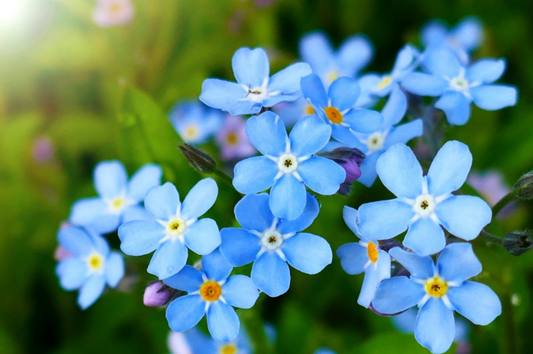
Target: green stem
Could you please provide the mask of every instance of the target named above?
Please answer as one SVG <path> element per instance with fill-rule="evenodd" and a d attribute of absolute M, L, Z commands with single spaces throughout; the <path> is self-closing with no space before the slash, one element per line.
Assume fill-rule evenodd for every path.
<path fill-rule="evenodd" d="M 514 322 L 513 310 L 513 306 L 509 295 L 505 295 L 502 302 L 503 306 L 503 316 L 505 331 L 505 336 L 506 348 L 505 352 L 509 354 L 514 354 L 518 352 Z"/>
<path fill-rule="evenodd" d="M 501 245 L 503 244 L 503 239 L 488 232 L 484 230 L 483 229 L 479 235 L 480 239 L 481 238 L 487 242 L 494 244 Z"/>
<path fill-rule="evenodd" d="M 224 181 L 224 182 L 233 187 L 232 180 L 232 178 L 227 174 L 218 168 L 217 167 L 213 173 L 214 174 Z"/>
<path fill-rule="evenodd" d="M 506 195 L 500 200 L 492 207 L 492 220 L 490 221 L 494 220 L 497 215 L 500 211 L 517 197 L 515 191 L 512 191 Z"/>

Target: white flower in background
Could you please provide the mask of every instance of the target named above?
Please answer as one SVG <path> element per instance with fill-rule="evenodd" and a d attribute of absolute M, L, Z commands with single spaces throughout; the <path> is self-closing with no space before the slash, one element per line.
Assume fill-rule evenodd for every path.
<path fill-rule="evenodd" d="M 130 23 L 133 19 L 135 11 L 131 0 L 96 0 L 96 7 L 93 11 L 93 22 L 99 26 L 104 27 L 121 26 Z"/>

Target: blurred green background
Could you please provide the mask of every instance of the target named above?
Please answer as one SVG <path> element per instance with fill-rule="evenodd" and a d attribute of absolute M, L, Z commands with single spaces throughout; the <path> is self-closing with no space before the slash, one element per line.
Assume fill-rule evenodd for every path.
<path fill-rule="evenodd" d="M 324 29 L 336 44 L 353 33 L 366 33 L 375 45 L 375 58 L 368 69 L 381 72 L 390 70 L 397 51 L 407 42 L 419 45 L 419 30 L 426 21 L 438 17 L 453 25 L 466 15 L 477 15 L 485 26 L 485 41 L 476 56 L 507 57 L 508 70 L 501 81 L 519 87 L 519 105 L 492 113 L 474 108 L 469 124 L 451 129 L 445 137 L 468 143 L 473 154 L 475 170 L 499 169 L 511 186 L 521 174 L 533 169 L 533 4 L 525 0 L 402 1 L 368 0 L 278 0 L 264 7 L 251 0 L 133 0 L 136 11 L 133 23 L 120 27 L 100 28 L 91 21 L 94 0 L 20 0 L 26 3 L 22 18 L 6 27 L 0 20 L 0 353 L 12 354 L 27 353 L 167 353 L 168 326 L 163 311 L 142 306 L 143 287 L 154 279 L 144 271 L 150 257 L 127 259 L 130 284 L 122 283 L 119 291 L 109 291 L 84 313 L 76 306 L 76 294 L 61 290 L 54 272 L 57 227 L 68 218 L 70 207 L 76 199 L 96 195 L 92 185 L 92 169 L 99 160 L 118 159 L 124 162 L 130 174 L 146 162 L 159 162 L 165 169 L 164 181 L 174 181 L 183 196 L 202 176 L 189 167 L 177 150 L 178 137 L 164 116 L 177 100 L 199 96 L 203 79 L 211 76 L 232 79 L 231 56 L 240 46 L 263 47 L 270 51 L 273 73 L 296 60 L 298 39 L 313 29 Z M 356 304 L 363 276 L 347 276 L 335 256 L 334 262 L 316 277 L 293 272 L 292 288 L 284 297 L 265 300 L 256 310 L 278 329 L 277 354 L 309 354 L 322 345 L 343 354 L 428 353 L 411 336 L 396 332 L 389 319 L 377 316 Z M 528 341 L 533 323 L 531 300 L 533 285 L 533 253 L 514 258 L 503 250 L 476 240 L 473 245 L 484 266 L 484 272 L 476 279 L 492 287 L 503 301 L 504 313 L 490 326 L 472 328 L 472 353 L 530 353 Z M 358 206 L 363 202 L 392 197 L 379 182 L 370 190 L 358 184 L 352 196 L 322 198 L 322 212 L 308 231 L 326 237 L 335 251 L 340 245 L 355 239 L 342 220 L 342 205 Z M 220 194 L 216 205 L 207 215 L 216 219 L 220 228 L 234 224 L 232 210 L 240 195 L 219 180 Z M 491 230 L 501 236 L 515 229 L 533 227 L 531 204 L 520 204 L 514 215 Z M 114 249 L 119 247 L 116 235 L 108 235 Z M 146 96 L 130 89 L 142 90 Z"/>

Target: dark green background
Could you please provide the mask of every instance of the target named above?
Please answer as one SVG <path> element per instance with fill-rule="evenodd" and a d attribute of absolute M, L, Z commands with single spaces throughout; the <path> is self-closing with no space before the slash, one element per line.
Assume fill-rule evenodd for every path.
<path fill-rule="evenodd" d="M 263 47 L 272 51 L 272 73 L 296 60 L 299 36 L 320 27 L 329 33 L 336 45 L 353 33 L 366 33 L 375 45 L 375 58 L 369 69 L 376 71 L 390 71 L 397 51 L 408 41 L 417 45 L 420 25 L 436 17 L 453 24 L 466 15 L 477 15 L 485 25 L 486 40 L 476 56 L 507 57 L 508 69 L 502 81 L 519 87 L 519 105 L 496 112 L 487 112 L 474 108 L 471 121 L 463 127 L 455 127 L 446 133 L 446 139 L 457 139 L 471 146 L 476 171 L 497 168 L 510 184 L 533 167 L 533 35 L 533 6 L 530 1 L 479 0 L 475 1 L 281 0 L 266 8 L 256 7 L 252 1 L 208 0 L 135 0 L 136 17 L 130 26 L 102 29 L 91 23 L 92 0 L 38 0 L 28 10 L 34 20 L 15 30 L 0 33 L 0 353 L 93 353 L 165 353 L 168 328 L 163 311 L 142 306 L 143 287 L 153 278 L 144 271 L 150 257 L 128 258 L 128 272 L 137 275 L 131 292 L 109 291 L 85 313 L 76 307 L 76 294 L 62 291 L 54 274 L 56 233 L 60 223 L 68 218 L 70 206 L 77 199 L 94 195 L 91 177 L 94 164 L 103 159 L 121 159 L 131 173 L 148 161 L 159 162 L 165 169 L 164 181 L 174 181 L 183 196 L 202 176 L 188 167 L 176 148 L 179 140 L 164 115 L 176 100 L 199 96 L 202 82 L 207 76 L 232 79 L 231 56 L 240 46 Z M 387 318 L 381 318 L 356 304 L 363 276 L 347 276 L 335 256 L 334 263 L 316 277 L 293 272 L 292 288 L 284 297 L 263 301 L 256 311 L 278 328 L 277 354 L 309 354 L 324 345 L 342 354 L 427 353 L 411 336 L 397 333 Z M 533 326 L 531 303 L 533 254 L 516 257 L 476 239 L 473 246 L 484 266 L 484 272 L 476 279 L 491 286 L 503 300 L 504 314 L 488 327 L 474 327 L 471 338 L 474 353 L 507 353 L 513 350 L 528 353 L 530 330 Z M 342 205 L 358 206 L 363 202 L 392 197 L 378 181 L 371 190 L 357 184 L 352 197 L 322 197 L 322 212 L 308 231 L 325 237 L 334 249 L 355 239 L 342 220 Z M 216 205 L 207 215 L 216 219 L 220 228 L 235 223 L 231 211 L 240 196 L 220 180 L 220 194 Z M 513 216 L 491 229 L 496 234 L 533 226 L 531 204 L 521 203 Z M 33 140 L 44 135 L 51 138 L 57 150 L 54 160 L 39 164 L 31 156 Z M 521 301 L 518 306 L 511 305 L 510 298 L 515 293 Z M 107 237 L 115 248 L 119 247 L 116 234 Z M 147 97 L 131 88 L 145 92 Z"/>

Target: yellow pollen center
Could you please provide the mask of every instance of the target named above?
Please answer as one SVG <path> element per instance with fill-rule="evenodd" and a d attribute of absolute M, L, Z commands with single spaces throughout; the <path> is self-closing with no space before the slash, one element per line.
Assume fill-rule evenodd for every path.
<path fill-rule="evenodd" d="M 430 295 L 434 297 L 441 297 L 446 294 L 448 287 L 447 283 L 442 279 L 438 277 L 434 277 L 427 280 L 425 286 L 426 292 Z"/>
<path fill-rule="evenodd" d="M 367 248 L 367 253 L 369 258 L 373 263 L 377 262 L 379 251 L 378 252 L 377 247 L 373 242 L 369 242 Z"/>
<path fill-rule="evenodd" d="M 236 133 L 232 132 L 228 134 L 226 138 L 227 143 L 231 145 L 236 145 L 238 141 L 238 138 Z"/>
<path fill-rule="evenodd" d="M 314 110 L 313 106 L 309 105 L 306 105 L 305 110 L 304 108 L 305 115 L 312 115 L 314 114 Z"/>
<path fill-rule="evenodd" d="M 327 117 L 332 123 L 339 124 L 343 121 L 343 116 L 337 108 L 331 107 L 327 107 L 325 110 L 326 115 Z"/>
<path fill-rule="evenodd" d="M 101 269 L 103 265 L 103 258 L 100 254 L 94 253 L 90 255 L 87 262 L 89 267 L 92 271 L 97 271 Z"/>
<path fill-rule="evenodd" d="M 125 203 L 125 199 L 122 197 L 118 197 L 114 199 L 113 199 L 110 204 L 111 209 L 115 210 L 119 210 L 122 209 Z"/>
<path fill-rule="evenodd" d="M 237 347 L 233 344 L 226 344 L 222 346 L 221 345 L 219 352 L 221 354 L 236 354 L 237 352 Z"/>
<path fill-rule="evenodd" d="M 185 221 L 177 218 L 176 219 L 170 220 L 167 227 L 171 235 L 173 235 L 182 234 L 185 230 L 186 226 Z"/>
<path fill-rule="evenodd" d="M 328 73 L 328 80 L 331 82 L 335 81 L 339 76 L 339 73 L 337 71 L 333 70 Z"/>
<path fill-rule="evenodd" d="M 204 300 L 209 301 L 216 301 L 220 296 L 222 292 L 221 287 L 217 282 L 211 281 L 207 281 L 201 286 L 200 290 L 200 294 Z"/>
<path fill-rule="evenodd" d="M 196 127 L 192 126 L 189 126 L 186 130 L 186 137 L 190 139 L 192 139 L 196 137 L 197 135 L 197 131 Z"/>
<path fill-rule="evenodd" d="M 420 207 L 425 210 L 426 209 L 430 206 L 429 205 L 428 201 L 425 200 L 421 202 Z"/>
<path fill-rule="evenodd" d="M 389 76 L 385 76 L 377 86 L 378 90 L 380 90 L 387 86 L 392 82 L 392 78 Z"/>
<path fill-rule="evenodd" d="M 109 10 L 111 14 L 116 16 L 117 15 L 122 11 L 122 8 L 120 4 L 116 3 L 115 3 L 110 6 Z"/>

